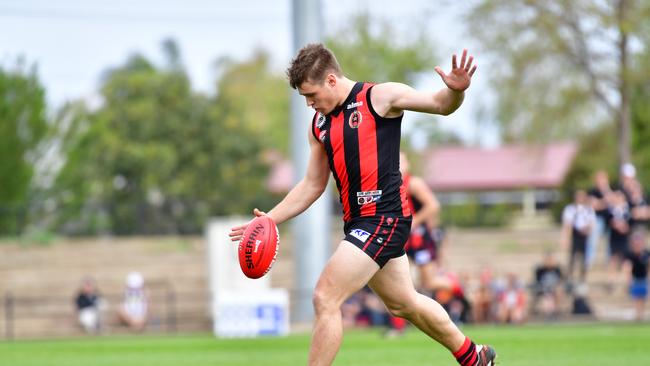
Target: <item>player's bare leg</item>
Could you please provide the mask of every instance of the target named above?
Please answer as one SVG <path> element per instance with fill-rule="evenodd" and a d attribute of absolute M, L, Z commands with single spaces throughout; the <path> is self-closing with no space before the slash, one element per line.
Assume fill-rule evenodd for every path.
<path fill-rule="evenodd" d="M 421 330 L 453 352 L 457 351 L 463 344 L 465 338 L 463 334 L 451 320 L 442 306 L 432 299 L 417 292 L 414 288 L 409 270 L 408 259 L 405 255 L 398 258 L 391 259 L 385 266 L 372 277 L 368 284 L 383 301 L 392 315 L 405 318 Z"/>
<path fill-rule="evenodd" d="M 315 288 L 313 301 L 315 313 L 315 319 L 308 365 L 313 366 L 328 365 L 332 364 L 339 349 L 342 339 L 343 330 L 340 307 L 347 298 L 362 288 L 375 273 L 379 270 L 379 266 L 367 255 L 354 245 L 346 241 L 342 241 L 338 248 L 330 259 L 322 273 Z"/>

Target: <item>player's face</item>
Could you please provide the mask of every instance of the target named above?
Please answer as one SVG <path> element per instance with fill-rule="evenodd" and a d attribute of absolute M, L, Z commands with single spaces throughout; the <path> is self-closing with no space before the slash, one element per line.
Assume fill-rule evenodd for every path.
<path fill-rule="evenodd" d="M 298 88 L 299 93 L 305 97 L 306 99 L 307 106 L 312 108 L 322 114 L 329 114 L 337 105 L 337 100 L 335 91 L 336 81 L 335 77 L 330 74 L 321 82 L 315 82 L 308 80 L 302 83 Z"/>

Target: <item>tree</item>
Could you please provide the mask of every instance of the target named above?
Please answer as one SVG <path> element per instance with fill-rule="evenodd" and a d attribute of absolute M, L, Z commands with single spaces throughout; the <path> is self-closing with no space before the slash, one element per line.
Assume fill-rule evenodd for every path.
<path fill-rule="evenodd" d="M 499 95 L 497 118 L 502 125 L 506 140 L 522 139 L 545 140 L 577 136 L 586 130 L 592 130 L 602 121 L 615 121 L 617 138 L 617 152 L 619 164 L 630 161 L 630 123 L 629 94 L 634 80 L 638 77 L 631 62 L 634 51 L 630 44 L 639 41 L 643 34 L 644 21 L 650 14 L 650 3 L 646 0 L 627 0 L 605 1 L 579 0 L 524 1 L 516 0 L 480 0 L 467 15 L 472 32 L 494 56 L 493 82 Z"/>
<path fill-rule="evenodd" d="M 25 225 L 29 200 L 29 194 L 32 184 L 34 173 L 34 163 L 37 158 L 37 148 L 46 135 L 49 128 L 45 114 L 46 106 L 43 88 L 37 76 L 35 67 L 27 67 L 23 61 L 19 61 L 13 70 L 0 68 L 0 224 L 0 234 L 19 234 Z"/>
<path fill-rule="evenodd" d="M 218 94 L 213 103 L 217 113 L 257 133 L 262 139 L 263 144 L 269 148 L 277 149 L 285 154 L 289 152 L 289 96 L 287 92 L 287 83 L 284 77 L 270 70 L 270 58 L 267 52 L 262 50 L 257 50 L 249 60 L 238 62 L 229 58 L 222 58 L 217 63 L 221 73 L 216 86 Z"/>
<path fill-rule="evenodd" d="M 647 51 L 638 58 L 639 69 L 645 72 L 645 76 L 638 79 L 632 90 L 631 105 L 632 137 L 633 160 L 637 168 L 639 179 L 643 182 L 645 187 L 650 187 L 650 106 L 648 102 L 650 99 L 650 51 Z"/>
<path fill-rule="evenodd" d="M 396 35 L 394 30 L 385 22 L 378 22 L 374 20 L 367 14 L 361 14 L 350 22 L 350 26 L 342 29 L 326 39 L 326 45 L 333 51 L 346 74 L 357 80 L 380 82 L 393 81 L 407 83 L 413 83 L 420 72 L 428 72 L 434 78 L 435 55 L 431 46 L 432 42 L 423 32 L 415 33 L 410 40 L 404 35 Z M 375 29 L 371 26 L 375 24 Z"/>
<path fill-rule="evenodd" d="M 240 213 L 263 194 L 266 168 L 258 157 L 262 151 L 261 132 L 240 122 L 236 113 L 229 114 L 218 98 L 209 98 L 192 92 L 190 82 L 182 67 L 180 52 L 174 43 L 164 42 L 167 65 L 159 68 L 141 55 L 131 56 L 125 64 L 106 73 L 101 90 L 103 105 L 95 111 L 88 111 L 83 106 L 71 105 L 62 113 L 59 124 L 64 141 L 66 162 L 57 179 L 57 199 L 66 210 L 58 222 L 73 233 L 111 232 L 116 234 L 177 233 L 195 233 L 201 231 L 209 216 Z"/>

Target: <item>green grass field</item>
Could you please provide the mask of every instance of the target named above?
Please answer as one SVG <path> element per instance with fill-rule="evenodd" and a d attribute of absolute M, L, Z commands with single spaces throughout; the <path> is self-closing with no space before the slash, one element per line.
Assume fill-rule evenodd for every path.
<path fill-rule="evenodd" d="M 194 336 L 144 336 L 87 338 L 70 340 L 0 342 L 0 365 L 7 366 L 174 366 L 189 365 L 193 366 L 214 365 L 234 366 L 285 365 L 305 365 L 310 336 L 296 335 L 284 338 L 241 339 L 233 340 L 217 339 L 209 335 Z M 575 366 L 650 365 L 650 324 L 638 325 L 558 325 L 511 327 L 465 327 L 465 333 L 480 342 L 489 342 L 498 350 L 500 365 L 552 366 Z M 378 366 L 455 365 L 455 361 L 447 351 L 415 330 L 411 330 L 402 338 L 384 339 L 379 330 L 348 331 L 335 365 L 365 365 Z"/>

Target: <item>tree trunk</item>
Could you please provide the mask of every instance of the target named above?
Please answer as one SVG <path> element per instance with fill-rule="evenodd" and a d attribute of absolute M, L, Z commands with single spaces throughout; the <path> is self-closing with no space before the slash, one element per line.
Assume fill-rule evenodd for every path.
<path fill-rule="evenodd" d="M 620 35 L 618 44 L 619 48 L 619 65 L 620 81 L 619 85 L 620 101 L 620 106 L 617 118 L 617 147 L 619 166 L 631 162 L 630 139 L 630 102 L 629 79 L 629 61 L 627 17 L 628 0 L 619 0 L 618 7 L 618 19 Z"/>

